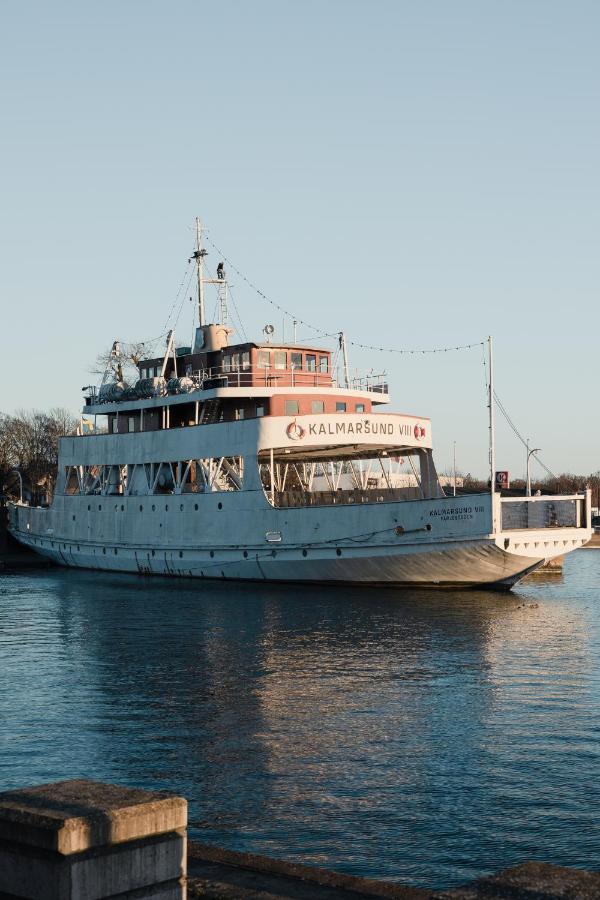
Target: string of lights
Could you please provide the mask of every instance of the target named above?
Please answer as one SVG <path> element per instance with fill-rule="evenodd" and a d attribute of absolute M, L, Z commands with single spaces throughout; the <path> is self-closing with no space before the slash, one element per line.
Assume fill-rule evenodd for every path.
<path fill-rule="evenodd" d="M 247 278 L 245 274 L 239 269 L 207 235 L 206 240 L 234 272 L 260 297 L 274 308 L 289 318 L 297 325 L 302 325 L 323 337 L 338 337 L 339 332 L 327 332 L 290 312 L 278 303 L 270 298 Z M 463 345 L 433 348 L 392 348 L 367 344 L 348 338 L 347 343 L 352 346 L 369 351 L 382 352 L 404 355 L 416 355 L 444 353 L 467 350 L 484 346 L 485 341 L 479 341 Z"/>

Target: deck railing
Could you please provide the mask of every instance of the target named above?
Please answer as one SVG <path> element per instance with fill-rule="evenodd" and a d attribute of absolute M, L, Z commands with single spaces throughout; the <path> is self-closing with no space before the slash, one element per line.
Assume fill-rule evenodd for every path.
<path fill-rule="evenodd" d="M 573 495 L 550 497 L 546 496 L 538 497 L 501 497 L 501 526 L 503 531 L 511 530 L 565 528 L 577 528 L 586 526 L 586 494 L 577 494 Z"/>

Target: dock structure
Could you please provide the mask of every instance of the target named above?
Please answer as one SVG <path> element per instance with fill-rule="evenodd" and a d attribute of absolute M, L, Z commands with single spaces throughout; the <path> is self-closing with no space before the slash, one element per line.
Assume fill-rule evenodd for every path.
<path fill-rule="evenodd" d="M 0 898 L 24 898 L 28 900 L 106 900 L 118 896 L 119 900 L 184 900 L 187 856 L 187 803 L 183 798 L 83 779 L 77 779 L 0 793 Z"/>
<path fill-rule="evenodd" d="M 442 891 L 344 874 L 311 866 L 187 841 L 187 800 L 173 795 L 79 779 L 8 791 L 0 794 L 0 900 L 183 900 L 202 897 L 217 900 L 354 900 L 370 898 L 392 898 L 396 900 L 594 900 L 600 897 L 600 874 L 530 861 L 462 886 Z"/>

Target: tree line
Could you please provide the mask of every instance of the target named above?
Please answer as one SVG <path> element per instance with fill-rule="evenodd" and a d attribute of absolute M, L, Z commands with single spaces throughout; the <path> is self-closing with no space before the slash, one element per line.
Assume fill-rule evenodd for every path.
<path fill-rule="evenodd" d="M 16 499 L 20 496 L 22 482 L 24 497 L 36 503 L 50 501 L 58 470 L 58 445 L 61 437 L 75 434 L 80 420 L 65 408 L 54 408 L 47 412 L 21 410 L 12 415 L 0 414 L 0 494 Z"/>

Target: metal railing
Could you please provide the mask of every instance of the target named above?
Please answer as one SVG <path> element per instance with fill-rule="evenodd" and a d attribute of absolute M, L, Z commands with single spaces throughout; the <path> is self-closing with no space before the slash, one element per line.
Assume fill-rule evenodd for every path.
<path fill-rule="evenodd" d="M 417 487 L 410 487 L 406 488 L 377 488 L 362 490 L 312 491 L 306 491 L 294 490 L 273 492 L 273 505 L 276 507 L 293 508 L 317 506 L 326 506 L 399 501 L 422 499 L 421 489 Z M 265 492 L 268 498 L 271 499 L 271 492 L 267 486 Z"/>
<path fill-rule="evenodd" d="M 567 496 L 514 498 L 510 497 L 501 497 L 501 524 L 502 530 L 531 530 L 561 528 L 577 528 L 584 527 L 586 523 L 586 496 L 581 494 Z"/>
<path fill-rule="evenodd" d="M 124 384 L 115 386 L 114 392 L 107 392 L 105 397 L 94 387 L 85 388 L 88 392 L 85 397 L 87 405 L 97 405 L 178 394 L 185 394 L 197 391 L 226 387 L 234 388 L 251 387 L 315 387 L 348 389 L 384 394 L 388 394 L 388 385 L 385 379 L 385 374 L 360 376 L 353 377 L 347 386 L 331 372 L 304 368 L 278 369 L 272 366 L 253 369 L 241 368 L 225 370 L 222 366 L 181 375 L 177 378 L 165 379 L 158 376 L 138 380 L 134 386 Z M 155 383 L 149 388 L 149 382 Z"/>

